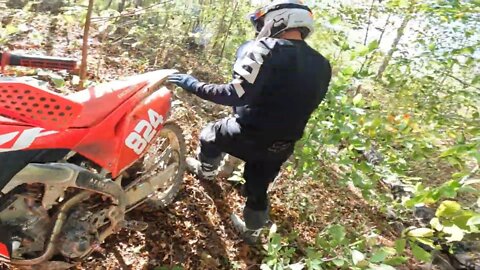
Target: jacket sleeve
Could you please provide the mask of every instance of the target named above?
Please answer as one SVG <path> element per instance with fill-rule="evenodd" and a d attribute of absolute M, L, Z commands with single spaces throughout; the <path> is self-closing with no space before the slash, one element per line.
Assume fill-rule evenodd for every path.
<path fill-rule="evenodd" d="M 263 86 L 270 78 L 272 69 L 270 60 L 274 46 L 262 40 L 258 40 L 249 44 L 247 42 L 246 48 L 240 47 L 237 60 L 235 63 L 233 79 L 229 84 L 214 84 L 198 83 L 195 89 L 194 93 L 201 98 L 221 105 L 232 106 L 241 106 L 249 104 L 259 95 L 262 90 Z"/>

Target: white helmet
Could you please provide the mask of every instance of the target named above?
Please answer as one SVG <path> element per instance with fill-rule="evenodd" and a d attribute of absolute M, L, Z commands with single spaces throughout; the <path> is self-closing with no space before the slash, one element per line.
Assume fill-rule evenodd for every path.
<path fill-rule="evenodd" d="M 314 23 L 312 11 L 299 0 L 277 0 L 273 2 L 249 15 L 249 18 L 254 26 L 257 33 L 257 38 L 270 37 L 275 37 L 287 30 L 297 28 L 301 31 L 304 39 L 308 37 L 314 30 Z"/>

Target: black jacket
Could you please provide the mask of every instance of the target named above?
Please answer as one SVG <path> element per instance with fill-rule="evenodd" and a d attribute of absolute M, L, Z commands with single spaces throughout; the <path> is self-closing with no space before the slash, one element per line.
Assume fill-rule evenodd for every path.
<path fill-rule="evenodd" d="M 250 41 L 242 45 L 237 52 L 237 58 L 234 68 L 233 82 L 221 85 L 201 83 L 197 84 L 195 94 L 202 98 L 222 105 L 233 106 L 237 121 L 242 127 L 242 131 L 254 133 L 259 139 L 272 140 L 290 140 L 295 141 L 301 138 L 306 125 L 312 113 L 318 106 L 326 95 L 332 74 L 331 67 L 328 61 L 319 53 L 302 41 L 266 38 L 255 41 Z"/>

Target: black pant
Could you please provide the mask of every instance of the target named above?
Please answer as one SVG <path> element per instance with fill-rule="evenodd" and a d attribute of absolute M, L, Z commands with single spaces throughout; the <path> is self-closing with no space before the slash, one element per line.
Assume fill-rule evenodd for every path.
<path fill-rule="evenodd" d="M 245 187 L 245 191 L 247 198 L 247 207 L 256 210 L 266 210 L 268 207 L 268 201 L 267 192 L 269 184 L 276 178 L 283 164 L 293 152 L 294 145 L 294 141 L 282 141 L 266 138 L 262 132 L 256 132 L 240 126 L 234 117 L 223 119 L 217 122 L 208 124 L 202 131 L 200 135 L 200 152 L 199 157 L 201 162 L 218 166 L 225 152 L 246 162 L 245 166 L 244 177 L 246 181 Z"/>

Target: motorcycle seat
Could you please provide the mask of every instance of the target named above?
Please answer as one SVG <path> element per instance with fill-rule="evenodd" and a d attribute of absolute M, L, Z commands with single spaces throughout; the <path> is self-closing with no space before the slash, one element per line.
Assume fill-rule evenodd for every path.
<path fill-rule="evenodd" d="M 83 106 L 83 110 L 78 117 L 72 124 L 71 128 L 81 128 L 92 127 L 106 117 L 119 106 L 147 84 L 146 81 L 125 80 L 120 80 L 92 86 L 79 92 L 68 95 L 67 98 L 82 105 Z"/>

